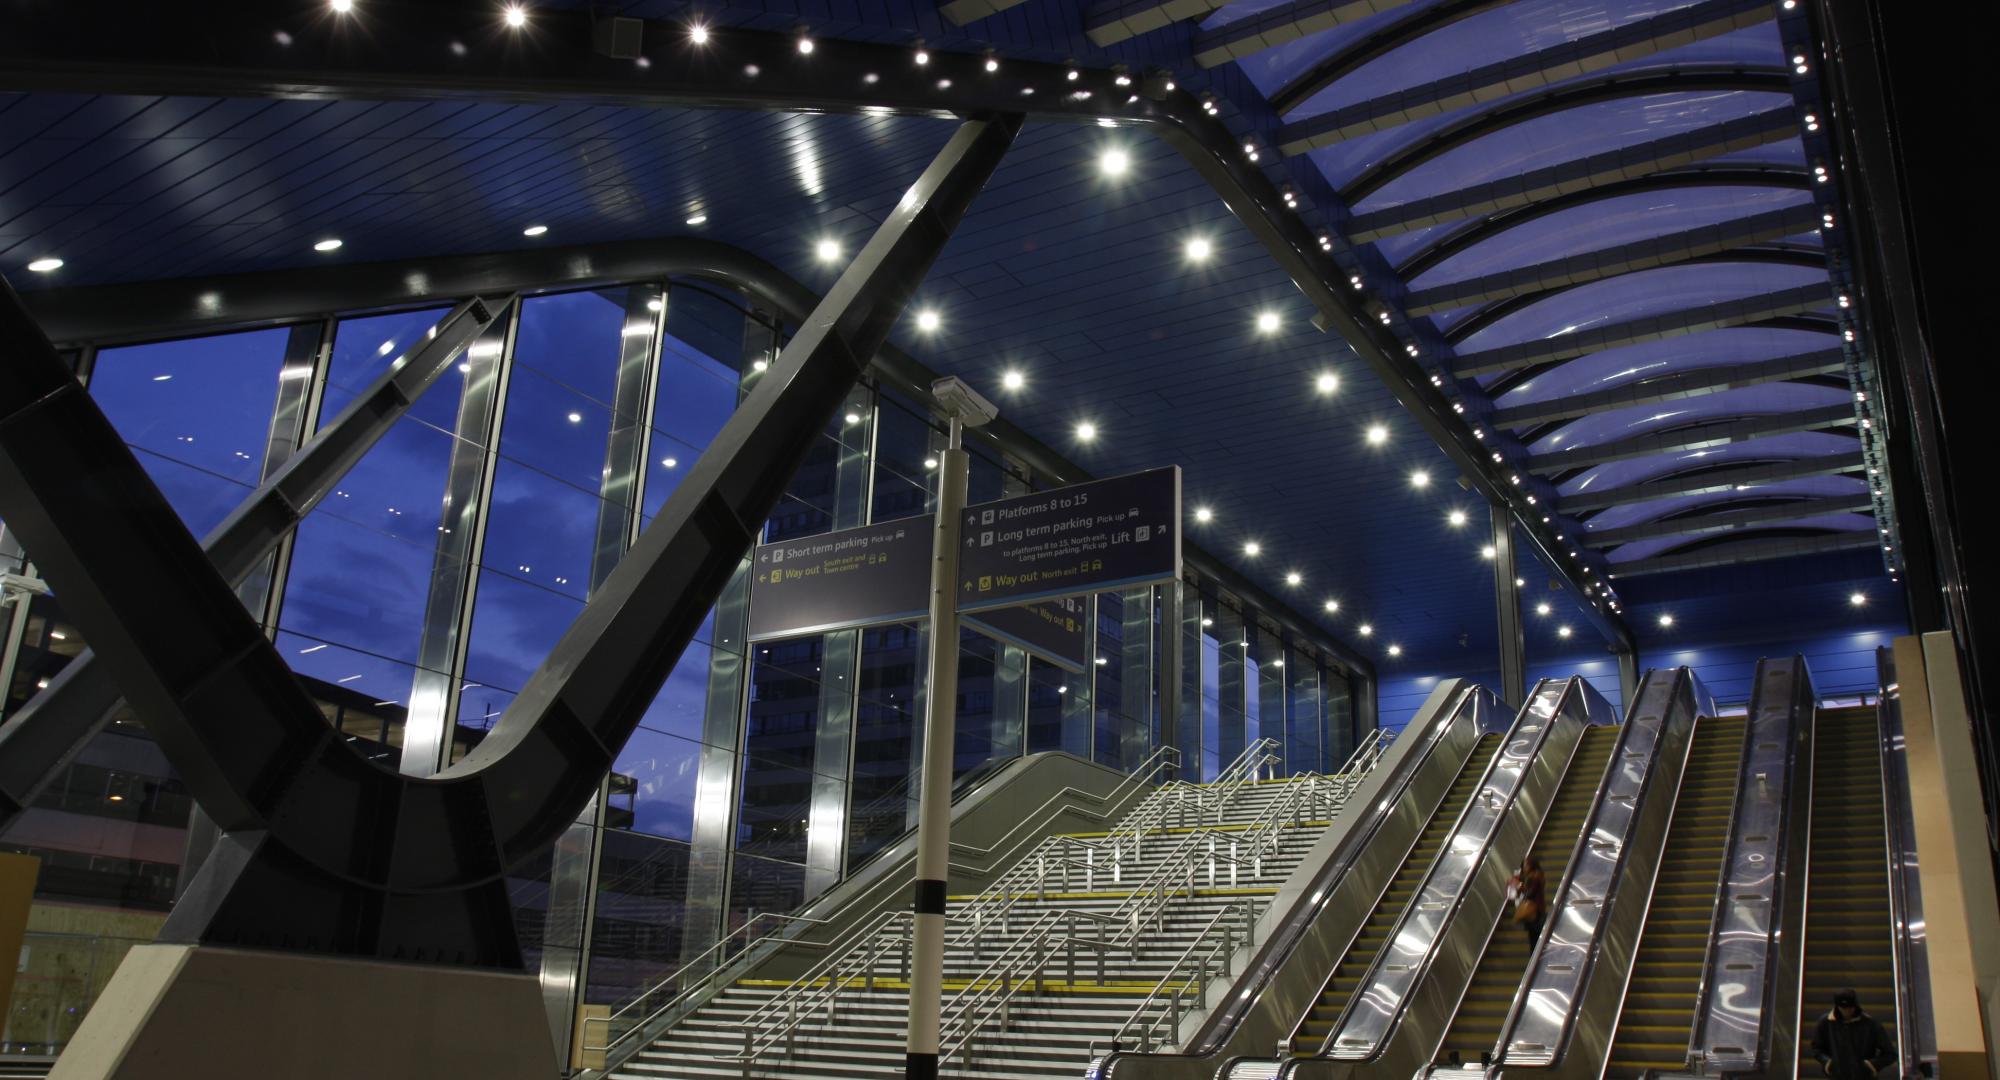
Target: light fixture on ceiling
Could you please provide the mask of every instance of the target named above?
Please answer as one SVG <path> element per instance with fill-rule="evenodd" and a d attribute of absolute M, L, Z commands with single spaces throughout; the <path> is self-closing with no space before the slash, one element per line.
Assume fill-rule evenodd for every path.
<path fill-rule="evenodd" d="M 1212 521 L 1214 516 L 1212 509 L 1208 507 L 1204 506 L 1196 508 L 1194 513 L 1195 519 L 1198 523 L 1206 524 Z"/>
<path fill-rule="evenodd" d="M 1364 637 L 1371 636 L 1373 632 L 1372 624 L 1364 623 L 1357 627 L 1357 632 Z"/>
<path fill-rule="evenodd" d="M 814 40 L 808 35 L 801 32 L 797 41 L 797 51 L 802 55 L 809 55 L 813 53 L 816 46 Z"/>
<path fill-rule="evenodd" d="M 350 14 L 354 8 L 354 4 L 353 0 L 329 0 L 329 6 L 331 10 L 337 14 Z"/>
<path fill-rule="evenodd" d="M 1258 331 L 1265 334 L 1275 333 L 1280 328 L 1280 317 L 1276 312 L 1267 310 L 1258 313 L 1255 320 L 1255 324 Z"/>
<path fill-rule="evenodd" d="M 931 57 L 927 49 L 918 46 L 913 55 L 913 62 L 919 66 L 927 65 L 930 61 Z"/>
<path fill-rule="evenodd" d="M 686 224 L 690 226 L 699 226 L 705 224 L 708 220 L 708 215 L 704 212 L 699 212 L 689 216 L 686 220 Z"/>
<path fill-rule="evenodd" d="M 1413 487 L 1420 489 L 1426 488 L 1430 482 L 1430 477 L 1427 471 L 1423 470 L 1417 470 L 1410 475 L 1410 482 Z"/>
<path fill-rule="evenodd" d="M 1469 518 L 1465 511 L 1461 509 L 1454 509 L 1448 515 L 1448 523 L 1453 527 L 1462 527 L 1467 524 Z"/>
<path fill-rule="evenodd" d="M 1851 594 L 1849 598 L 1850 605 L 1855 607 L 1864 606 L 1867 602 L 1867 596 L 1863 593 L 1858 591 Z"/>
<path fill-rule="evenodd" d="M 815 248 L 816 257 L 823 263 L 831 263 L 837 261 L 842 255 L 841 245 L 835 239 L 825 238 L 818 241 Z"/>
<path fill-rule="evenodd" d="M 1371 445 L 1381 445 L 1386 442 L 1388 435 L 1387 426 L 1380 424 L 1373 424 L 1366 429 L 1365 436 L 1367 443 Z"/>
<path fill-rule="evenodd" d="M 523 235 L 529 237 L 538 237 L 546 234 L 549 230 L 549 226 L 537 224 L 526 227 L 523 231 Z"/>
<path fill-rule="evenodd" d="M 852 425 L 860 423 L 862 418 L 857 412 L 849 412 L 844 415 L 844 422 L 848 425 Z"/>
<path fill-rule="evenodd" d="M 1017 369 L 1009 369 L 1002 374 L 1002 388 L 1012 391 L 1017 391 L 1023 388 L 1025 384 L 1025 375 Z"/>
<path fill-rule="evenodd" d="M 1537 604 L 1535 610 L 1537 615 L 1546 616 L 1552 612 L 1552 607 L 1548 602 L 1544 601 Z"/>
<path fill-rule="evenodd" d="M 43 257 L 27 263 L 27 269 L 33 272 L 42 273 L 49 273 L 61 268 L 65 264 L 63 259 L 55 257 Z"/>
<path fill-rule="evenodd" d="M 688 37 L 691 43 L 698 45 L 705 45 L 709 40 L 710 32 L 704 24 L 698 23 L 691 23 L 688 28 Z"/>
<path fill-rule="evenodd" d="M 1094 422 L 1085 421 L 1077 424 L 1074 430 L 1077 441 L 1086 442 L 1094 441 L 1098 434 L 1098 430 Z"/>
<path fill-rule="evenodd" d="M 1338 612 L 1340 607 L 1339 601 L 1330 599 L 1324 602 L 1323 607 L 1324 611 L 1330 614 Z"/>
<path fill-rule="evenodd" d="M 1243 551 L 1246 556 L 1255 558 L 1261 554 L 1261 544 L 1256 541 L 1249 541 L 1244 544 Z"/>
<path fill-rule="evenodd" d="M 1197 236 L 1188 240 L 1184 249 L 1186 259 L 1190 262 L 1198 263 L 1203 262 L 1211 257 L 1213 250 L 1211 242 L 1204 237 Z"/>
<path fill-rule="evenodd" d="M 1286 574 L 1285 580 L 1287 585 L 1295 587 L 1301 585 L 1303 580 L 1302 574 L 1297 571 L 1291 571 Z"/>
<path fill-rule="evenodd" d="M 941 325 L 941 317 L 938 312 L 933 309 L 922 309 L 917 316 L 917 326 L 919 330 L 928 333 L 937 331 Z"/>
<path fill-rule="evenodd" d="M 1402 651 L 1400 645 L 1391 643 L 1387 650 L 1388 655 L 1392 657 L 1399 657 Z"/>
<path fill-rule="evenodd" d="M 1658 618 L 1658 624 L 1662 627 L 1671 627 L 1674 623 L 1674 617 L 1669 613 L 1663 613 Z"/>
<path fill-rule="evenodd" d="M 984 62 L 984 70 L 988 73 L 994 73 L 998 71 L 1000 65 L 996 55 L 988 54 Z"/>
<path fill-rule="evenodd" d="M 1569 638 L 1572 634 L 1571 628 L 1566 625 L 1559 627 L 1557 632 L 1559 637 L 1563 639 Z"/>
<path fill-rule="evenodd" d="M 343 245 L 343 241 L 336 238 L 327 238 L 316 242 L 313 246 L 315 251 L 323 253 L 331 252 L 340 249 Z"/>
<path fill-rule="evenodd" d="M 525 8 L 518 4 L 510 4 L 504 10 L 503 20 L 507 26 L 514 29 L 520 29 L 526 25 L 528 16 Z"/>
<path fill-rule="evenodd" d="M 1104 151 L 1099 159 L 1100 169 L 1105 175 L 1115 177 L 1124 175 L 1129 170 L 1130 160 L 1128 155 L 1124 150 L 1117 148 L 1111 148 Z"/>
<path fill-rule="evenodd" d="M 1337 391 L 1339 386 L 1339 380 L 1337 375 L 1331 372 L 1323 372 L 1315 378 L 1315 388 L 1318 393 L 1324 396 L 1331 395 Z"/>
<path fill-rule="evenodd" d="M 1495 546 L 1491 545 L 1486 545 L 1481 548 L 1480 554 L 1482 558 L 1490 560 L 1495 558 L 1497 554 Z"/>

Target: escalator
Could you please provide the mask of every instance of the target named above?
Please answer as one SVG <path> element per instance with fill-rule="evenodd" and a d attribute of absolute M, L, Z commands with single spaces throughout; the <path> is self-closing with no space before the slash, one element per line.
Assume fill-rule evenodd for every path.
<path fill-rule="evenodd" d="M 1292 1037 L 1292 1052 L 1298 1055 L 1316 1054 L 1341 1015 L 1353 993 L 1433 863 L 1444 840 L 1479 787 L 1503 739 L 1499 733 L 1483 733 L 1461 771 L 1343 957 L 1324 984 L 1317 1001 Z"/>
<path fill-rule="evenodd" d="M 1493 1050 L 1530 958 L 1532 944 L 1506 911 L 1496 925 L 1437 1056 L 1440 1064 L 1474 1063 Z M 1531 850 L 1545 874 L 1549 903 L 1556 901 L 1556 892 L 1622 729 L 1615 726 L 1594 726 L 1585 731 Z"/>
<path fill-rule="evenodd" d="M 1728 842 L 1748 722 L 1742 718 L 1702 718 L 1696 724 L 1685 769 L 1605 1073 L 1607 1080 L 1635 1080 L 1649 1070 L 1679 1070 L 1685 1068 L 1724 856 Z"/>
<path fill-rule="evenodd" d="M 1897 1035 L 1883 780 L 1875 709 L 1867 707 L 1820 711 L 1817 719 L 1806 899 L 1799 1060 L 1802 1074 L 1818 1075 L 1810 1044 L 1819 1019 L 1829 1011 L 1834 993 L 1843 988 L 1855 988 L 1862 1006 L 1884 1024 L 1893 1040 Z"/>

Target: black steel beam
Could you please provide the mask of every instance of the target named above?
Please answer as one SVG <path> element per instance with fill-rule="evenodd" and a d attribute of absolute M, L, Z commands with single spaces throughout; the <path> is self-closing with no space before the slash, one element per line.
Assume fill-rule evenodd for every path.
<path fill-rule="evenodd" d="M 1851 403 L 1789 413 L 1771 414 L 1708 422 L 1635 436 L 1613 442 L 1533 455 L 1528 464 L 1537 473 L 1552 474 L 1615 462 L 1666 454 L 1677 454 L 1786 434 L 1856 426 L 1859 419 Z"/>
<path fill-rule="evenodd" d="M 1339 25 L 1368 18 L 1385 11 L 1407 6 L 1411 0 L 1291 0 L 1275 7 L 1239 18 L 1214 29 L 1197 33 L 1191 45 L 1194 60 L 1205 69 L 1266 50 Z M 1137 5 L 1120 5 L 1128 9 Z"/>
<path fill-rule="evenodd" d="M 1418 9 L 1320 59 L 1269 97 L 1270 107 L 1281 115 L 1287 114 L 1348 74 L 1422 37 L 1467 18 L 1504 5 L 1511 0 L 1444 0 L 1432 6 Z"/>
<path fill-rule="evenodd" d="M 1821 213 L 1809 203 L 1603 249 L 1412 291 L 1406 298 L 1404 308 L 1412 317 L 1598 281 L 1614 276 L 1688 262 L 1696 258 L 1730 252 L 1761 242 L 1814 232 L 1821 223 Z"/>
<path fill-rule="evenodd" d="M 494 320 L 503 316 L 516 297 L 465 300 L 433 327 L 431 335 L 398 364 L 390 367 L 259 486 L 203 540 L 203 548 L 214 569 L 233 587 L 254 571 L 341 479 Z M 106 724 L 120 700 L 119 686 L 88 649 L 74 659 L 0 729 L 0 828 L 26 808 Z"/>
<path fill-rule="evenodd" d="M 1560 512 L 1571 515 L 1674 496 L 1724 491 L 1747 491 L 1763 485 L 1804 478 L 1845 473 L 1862 469 L 1865 464 L 1859 451 L 1701 471 L 1690 475 L 1674 476 L 1618 487 L 1565 496 L 1560 501 Z"/>
<path fill-rule="evenodd" d="M 939 117 L 1023 113 L 1038 119 L 1094 122 L 1101 117 L 1156 121 L 1164 118 L 1163 94 L 1139 95 L 1135 78 L 1118 71 L 1011 59 L 989 74 L 984 53 L 931 51 L 927 65 L 917 65 L 912 47 L 814 37 L 811 52 L 801 52 L 799 35 L 711 25 L 704 44 L 693 43 L 682 20 L 643 20 L 641 62 L 599 54 L 590 11 L 531 7 L 526 25 L 516 31 L 502 24 L 502 5 L 474 0 L 429 0 L 425 3 L 357 4 L 353 16 L 335 17 L 324 3 L 208 0 L 197 16 L 171 4 L 124 5 L 113 20 L 83 4 L 37 4 L 34 18 L 13 18 L 0 39 L 0 90 L 260 97 L 589 103 L 848 113 L 867 111 Z"/>
<path fill-rule="evenodd" d="M 1599 351 L 1705 331 L 1744 325 L 1766 319 L 1830 307 L 1835 303 L 1827 284 L 1820 283 L 1709 305 L 1705 307 L 1616 324 L 1460 355 L 1452 363 L 1453 371 L 1462 378 L 1513 370 L 1586 355 Z"/>
<path fill-rule="evenodd" d="M 1730 531 L 1824 515 L 1848 513 L 1868 514 L 1874 505 L 1865 491 L 1849 497 L 1806 498 L 1774 505 L 1735 510 L 1721 509 L 1675 517 L 1621 528 L 1584 532 L 1581 539 L 1594 548 L 1607 549 L 1635 541 Z"/>
<path fill-rule="evenodd" d="M 1649 194 L 1685 188 L 1720 187 L 1807 191 L 1814 185 L 1809 173 L 1801 166 L 1701 164 L 1594 186 L 1527 204 L 1511 205 L 1463 223 L 1427 240 L 1394 268 L 1398 277 L 1411 282 L 1458 254 L 1518 226 L 1578 207 L 1636 194 Z"/>
<path fill-rule="evenodd" d="M 1665 555 L 1618 564 L 1611 577 L 1621 579 L 1668 572 L 1734 565 L 1832 552 L 1879 547 L 1879 542 L 1873 530 L 1867 532 L 1835 533 L 1818 537 L 1753 540 L 1702 548 L 1691 552 Z"/>
<path fill-rule="evenodd" d="M 1559 83 L 1662 51 L 1736 31 L 1772 19 L 1775 10 L 1769 0 L 1698 0 L 1692 4 L 1558 43 L 1377 97 L 1346 105 L 1287 127 L 1287 143 L 1302 137 L 1313 148 L 1393 129 L 1413 121 L 1514 96 L 1522 92 Z"/>
<path fill-rule="evenodd" d="M 1793 109 L 1785 106 L 1713 126 L 1675 134 L 1454 191 L 1442 193 L 1378 211 L 1356 214 L 1343 229 L 1354 242 L 1369 242 L 1405 232 L 1537 202 L 1594 187 L 1599 187 L 1796 137 L 1799 121 Z"/>
<path fill-rule="evenodd" d="M 1497 410 L 1491 417 L 1494 426 L 1519 429 L 1621 408 L 1685 399 L 1745 387 L 1846 373 L 1846 359 L 1838 347 L 1763 361 L 1719 365 L 1665 375 L 1606 389 Z"/>
<path fill-rule="evenodd" d="M 226 834 L 177 905 L 161 938 L 503 967 L 520 964 L 503 873 L 551 844 L 589 798 L 805 457 L 1020 127 L 1020 115 L 963 124 L 732 417 L 481 745 L 435 778 L 414 781 L 364 760 L 335 734 L 102 414 L 67 371 L 10 288 L 0 292 L 0 506 L 199 802 Z"/>

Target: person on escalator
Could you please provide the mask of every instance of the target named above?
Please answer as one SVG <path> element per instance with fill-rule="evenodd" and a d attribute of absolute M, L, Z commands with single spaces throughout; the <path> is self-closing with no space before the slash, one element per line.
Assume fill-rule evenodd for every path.
<path fill-rule="evenodd" d="M 1872 1080 L 1880 1070 L 1894 1064 L 1897 1060 L 1894 1046 L 1883 1025 L 1860 1009 L 1857 992 L 1850 988 L 1836 992 L 1832 1010 L 1820 1019 L 1813 1041 L 1813 1050 L 1826 1076 L 1835 1080 Z"/>
<path fill-rule="evenodd" d="M 1545 876 L 1535 857 L 1531 854 L 1524 858 L 1519 871 L 1508 881 L 1508 894 L 1515 906 L 1513 920 L 1524 927 L 1531 949 L 1540 938 L 1545 920 Z"/>

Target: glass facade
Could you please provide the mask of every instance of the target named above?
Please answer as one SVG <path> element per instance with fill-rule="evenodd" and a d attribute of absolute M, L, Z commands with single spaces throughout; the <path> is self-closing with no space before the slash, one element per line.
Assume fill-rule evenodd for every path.
<path fill-rule="evenodd" d="M 444 767 L 477 745 L 780 352 L 786 333 L 750 299 L 703 281 L 657 281 L 537 294 L 514 306 L 409 408 L 241 591 L 337 732 L 382 766 L 420 776 Z M 928 629 L 921 621 L 746 643 L 747 577 L 739 575 L 666 680 L 588 810 L 554 850 L 509 877 L 520 940 L 550 993 L 580 1004 L 615 1006 L 664 978 L 761 913 L 794 910 L 901 836 L 916 819 Z M 1190 582 L 1079 599 L 1084 656 L 1051 656 L 963 627 L 952 771 L 962 786 L 1025 754 L 1056 750 L 1127 770 L 1166 742 L 1180 743 L 1187 777 L 1211 778 L 1256 736 L 1277 738 L 1289 771 L 1324 770 L 1353 738 L 1348 676 L 1314 647 L 1264 626 L 1254 608 Z M 80 357 L 80 375 L 193 531 L 204 534 L 312 433 L 336 421 L 371 383 L 430 336 L 446 305 L 318 319 L 287 327 L 109 348 Z M 0 840 L 44 861 L 36 915 L 6 1049 L 59 1047 L 102 983 L 42 977 L 41 961 L 87 954 L 105 979 L 129 943 L 150 939 L 181 888 L 190 828 L 203 828 L 186 790 L 136 719 L 121 715 Z M 764 529 L 769 541 L 926 513 L 944 433 L 925 406 L 893 390 L 864 383 L 828 426 Z M 30 600 L 9 625 L 5 711 L 11 716 L 86 645 L 52 596 Z M 969 446 L 973 502 L 1051 485 L 997 446 Z M 1166 671 L 1178 670 L 1179 716 L 1165 712 Z M 13 567 L 32 573 L 32 553 L 13 552 Z"/>

